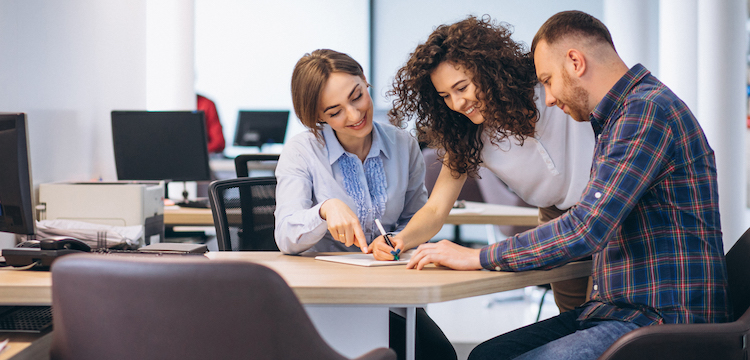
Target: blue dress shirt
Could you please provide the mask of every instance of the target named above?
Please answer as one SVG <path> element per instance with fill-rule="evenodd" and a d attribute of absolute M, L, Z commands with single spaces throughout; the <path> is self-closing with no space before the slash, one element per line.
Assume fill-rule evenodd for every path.
<path fill-rule="evenodd" d="M 319 141 L 312 132 L 299 133 L 284 145 L 275 173 L 277 179 L 275 221 L 275 236 L 278 247 L 283 253 L 296 254 L 305 251 L 360 251 L 356 245 L 348 247 L 333 238 L 327 229 L 327 223 L 319 215 L 320 206 L 326 200 L 336 198 L 347 204 L 356 215 L 357 209 L 354 200 L 347 194 L 344 184 L 344 177 L 337 162 L 345 152 L 329 125 L 324 125 L 322 131 L 324 142 Z M 373 133 L 372 144 L 367 158 L 380 157 L 383 163 L 387 193 L 385 210 L 380 220 L 386 231 L 399 232 L 413 216 L 427 201 L 427 191 L 424 185 L 425 167 L 424 160 L 415 138 L 406 131 L 387 124 L 373 122 Z M 365 206 L 368 210 L 362 227 L 369 245 L 380 233 L 374 224 L 373 205 L 370 196 L 364 196 Z M 364 167 L 358 162 L 357 174 L 363 187 L 369 192 Z"/>

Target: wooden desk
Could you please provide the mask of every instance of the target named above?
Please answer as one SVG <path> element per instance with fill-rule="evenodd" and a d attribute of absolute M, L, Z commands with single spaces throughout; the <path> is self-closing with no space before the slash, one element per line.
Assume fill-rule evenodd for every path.
<path fill-rule="evenodd" d="M 299 256 L 283 255 L 277 252 L 209 252 L 206 256 L 212 259 L 249 261 L 262 264 L 278 272 L 288 283 L 303 304 L 412 304 L 419 305 L 447 301 L 510 290 L 590 275 L 591 265 L 589 261 L 572 263 L 559 268 L 547 271 L 508 272 L 486 271 L 458 271 L 431 266 L 421 271 L 409 270 L 402 266 L 365 267 L 314 260 L 314 254 Z"/>
<path fill-rule="evenodd" d="M 302 256 L 283 255 L 277 252 L 208 252 L 207 257 L 218 260 L 228 259 L 261 263 L 278 272 L 287 282 L 304 305 L 323 337 L 335 348 L 347 356 L 357 356 L 377 346 L 388 346 L 388 308 L 406 309 L 407 318 L 407 344 L 414 344 L 414 323 L 416 308 L 427 304 L 470 297 L 590 275 L 591 262 L 572 263 L 550 271 L 531 271 L 518 273 L 486 271 L 455 271 L 444 268 L 429 267 L 422 271 L 408 270 L 403 265 L 370 268 L 313 260 L 312 255 Z M 0 273 L 0 305 L 51 305 L 51 281 L 49 272 L 24 272 L 9 271 Z M 413 355 L 413 345 L 406 350 Z M 361 340 L 366 338 L 370 343 Z"/>
<path fill-rule="evenodd" d="M 175 226 L 179 225 L 186 226 L 214 226 L 211 209 L 193 208 L 182 208 L 175 206 L 176 207 L 169 206 L 171 207 L 165 207 L 164 212 L 164 222 L 165 226 Z"/>
<path fill-rule="evenodd" d="M 0 360 L 34 360 L 49 359 L 49 350 L 51 346 L 52 338 L 52 332 L 48 331 L 43 334 L 7 333 L 0 332 L 0 341 L 10 337 L 9 345 L 4 351 L 0 352 Z"/>
<path fill-rule="evenodd" d="M 538 225 L 538 210 L 535 208 L 501 205 L 472 202 L 466 202 L 467 209 L 454 209 L 446 220 L 446 224 L 482 224 L 505 225 L 534 226 Z M 164 215 L 164 222 L 166 226 L 184 225 L 185 226 L 213 226 L 213 217 L 210 209 L 182 208 L 165 208 Z"/>

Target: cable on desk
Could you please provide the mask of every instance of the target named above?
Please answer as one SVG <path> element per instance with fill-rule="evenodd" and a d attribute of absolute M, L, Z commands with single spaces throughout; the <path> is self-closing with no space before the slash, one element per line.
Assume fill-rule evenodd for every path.
<path fill-rule="evenodd" d="M 37 260 L 37 261 L 31 264 L 23 266 L 18 267 L 10 266 L 6 266 L 0 267 L 0 271 L 4 270 L 13 271 L 19 271 L 28 270 L 34 267 L 35 266 L 40 265 L 43 263 L 39 260 Z"/>

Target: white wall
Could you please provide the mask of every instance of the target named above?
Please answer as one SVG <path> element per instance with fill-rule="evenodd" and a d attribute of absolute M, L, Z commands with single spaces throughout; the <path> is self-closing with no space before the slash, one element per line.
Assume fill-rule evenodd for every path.
<path fill-rule="evenodd" d="M 47 182 L 74 180 L 87 180 L 93 178 L 116 179 L 111 138 L 110 110 L 120 108 L 146 108 L 146 95 L 145 0 L 112 1 L 82 0 L 53 1 L 33 0 L 17 1 L 1 0 L 0 5 L 0 102 L 0 111 L 26 112 L 28 116 L 30 149 L 33 181 L 35 185 Z M 0 247 L 7 247 L 9 236 L 0 237 Z"/>
<path fill-rule="evenodd" d="M 365 0 L 329 0 L 319 1 L 297 0 L 258 1 L 210 0 L 195 0 L 196 91 L 215 101 L 223 127 L 225 139 L 228 146 L 232 145 L 238 110 L 287 110 L 291 112 L 287 138 L 305 130 L 294 114 L 290 91 L 291 76 L 294 66 L 301 56 L 319 48 L 328 48 L 349 54 L 363 66 L 365 74 L 369 73 L 369 3 Z"/>
<path fill-rule="evenodd" d="M 652 0 L 603 0 L 603 15 L 600 19 L 609 29 L 618 53 L 627 66 L 631 67 L 640 63 L 650 70 L 653 75 L 659 77 L 660 36 L 659 29 L 660 2 Z"/>
<path fill-rule="evenodd" d="M 160 110 L 196 110 L 196 98 L 194 88 L 194 22 L 194 0 L 148 0 L 146 10 L 146 38 L 147 60 L 146 74 L 147 78 L 147 110 L 155 111 Z"/>
<path fill-rule="evenodd" d="M 54 181 L 79 180 L 102 177 L 109 179 L 116 179 L 111 139 L 110 110 L 117 108 L 145 107 L 146 54 L 145 49 L 145 1 L 126 1 L 108 2 L 77 0 L 62 2 L 32 0 L 28 1 L 0 1 L 0 87 L 0 108 L 4 111 L 20 111 L 28 114 L 32 172 L 35 184 Z"/>
<path fill-rule="evenodd" d="M 603 9 L 601 0 L 547 0 L 525 1 L 503 0 L 467 0 L 463 1 L 445 0 L 374 0 L 374 6 L 374 65 L 374 98 L 377 109 L 388 109 L 391 102 L 384 97 L 386 91 L 390 89 L 396 71 L 404 65 L 409 55 L 417 45 L 424 42 L 429 34 L 440 24 L 449 24 L 462 20 L 471 14 L 477 16 L 488 14 L 495 20 L 509 23 L 515 30 L 513 36 L 514 40 L 525 42 L 529 48 L 533 37 L 540 26 L 551 16 L 560 11 L 569 10 L 582 10 L 602 20 Z"/>
<path fill-rule="evenodd" d="M 725 250 L 729 251 L 731 247 L 748 228 L 746 193 L 747 179 L 743 163 L 746 167 L 747 161 L 744 156 L 746 147 L 744 132 L 747 132 L 747 66 L 748 62 L 747 11 L 747 0 L 726 0 L 717 2 L 712 0 L 699 0 L 697 5 L 698 23 L 698 45 L 697 108 L 693 111 L 704 130 L 709 143 L 715 152 L 717 170 L 721 219 Z"/>

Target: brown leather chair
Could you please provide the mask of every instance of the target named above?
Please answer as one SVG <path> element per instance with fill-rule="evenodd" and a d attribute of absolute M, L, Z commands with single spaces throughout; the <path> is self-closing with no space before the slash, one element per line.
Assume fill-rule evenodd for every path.
<path fill-rule="evenodd" d="M 66 256 L 55 262 L 52 268 L 53 324 L 54 328 L 51 359 L 124 359 L 345 359 L 321 338 L 293 292 L 277 273 L 264 266 L 247 262 L 208 260 L 200 256 L 172 257 L 156 257 L 77 254 Z M 397 359 L 392 349 L 378 348 L 357 359 Z"/>
<path fill-rule="evenodd" d="M 750 229 L 748 229 L 728 252 L 726 258 L 729 281 L 729 295 L 736 321 L 718 324 L 677 324 L 648 326 L 631 331 L 616 341 L 600 356 L 599 360 L 649 359 L 670 360 L 712 359 L 741 360 L 748 359 L 748 350 L 750 338 L 750 312 L 748 308 L 750 304 Z"/>

